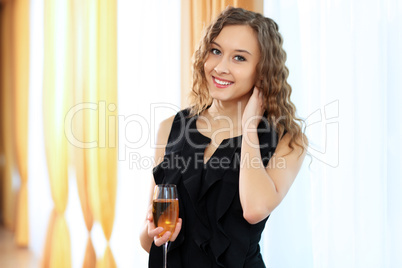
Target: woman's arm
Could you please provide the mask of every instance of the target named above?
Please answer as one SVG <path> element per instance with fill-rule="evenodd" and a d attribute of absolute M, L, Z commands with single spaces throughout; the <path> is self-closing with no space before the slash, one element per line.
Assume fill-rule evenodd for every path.
<path fill-rule="evenodd" d="M 266 218 L 281 202 L 290 188 L 300 168 L 305 156 L 305 152 L 298 146 L 294 146 L 293 152 L 289 145 L 291 138 L 289 134 L 285 134 L 278 144 L 275 153 L 270 160 L 266 168 L 264 167 L 260 151 L 257 127 L 260 120 L 250 120 L 254 117 L 259 117 L 263 115 L 262 102 L 262 98 L 257 88 L 255 89 L 251 97 L 243 115 L 243 126 L 242 130 L 243 134 L 241 152 L 241 161 L 239 185 L 240 199 L 243 211 L 244 218 L 251 224 L 255 224 Z M 300 137 L 299 143 L 302 144 L 302 138 Z"/>
<path fill-rule="evenodd" d="M 150 196 L 147 214 L 144 224 L 144 226 L 141 232 L 140 237 L 141 246 L 149 253 L 153 240 L 155 243 L 155 245 L 159 246 L 163 244 L 168 240 L 171 233 L 167 232 L 161 237 L 157 236 L 163 231 L 162 227 L 155 228 L 155 225 L 153 221 L 152 210 L 152 204 L 153 192 L 155 185 L 154 179 L 152 179 L 150 187 Z M 159 127 L 157 138 L 157 147 L 155 150 L 155 167 L 162 162 L 165 152 L 165 150 L 171 128 L 174 116 L 162 121 Z M 176 226 L 176 229 L 170 240 L 171 241 L 175 240 L 181 228 L 181 220 L 180 218 Z"/>

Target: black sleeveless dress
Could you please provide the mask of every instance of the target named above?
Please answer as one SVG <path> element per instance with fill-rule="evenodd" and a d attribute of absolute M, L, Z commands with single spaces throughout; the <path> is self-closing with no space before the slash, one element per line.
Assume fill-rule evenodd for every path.
<path fill-rule="evenodd" d="M 239 196 L 239 171 L 240 165 L 248 165 L 248 159 L 240 159 L 241 142 L 242 136 L 224 139 L 206 164 L 204 164 L 204 150 L 211 140 L 199 132 L 196 127 L 197 116 L 189 117 L 189 110 L 183 110 L 175 116 L 169 137 L 164 160 L 153 169 L 154 179 L 156 184 L 168 183 L 177 185 L 179 197 L 179 216 L 184 221 L 177 239 L 169 244 L 168 253 L 168 268 L 213 268 L 217 267 L 238 268 L 260 268 L 265 267 L 260 251 L 259 242 L 268 217 L 264 220 L 254 225 L 249 224 L 244 218 Z M 265 167 L 275 151 L 278 139 L 277 133 L 269 124 L 267 120 L 263 119 L 258 127 L 261 154 Z M 163 261 L 162 247 L 156 247 L 153 242 L 149 257 L 149 268 L 161 268 Z"/>

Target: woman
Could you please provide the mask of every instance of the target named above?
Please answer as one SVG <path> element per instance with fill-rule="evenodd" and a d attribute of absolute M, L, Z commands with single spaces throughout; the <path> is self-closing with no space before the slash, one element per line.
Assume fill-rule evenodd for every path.
<path fill-rule="evenodd" d="M 150 252 L 149 267 L 162 267 L 162 245 L 169 240 L 168 263 L 169 267 L 254 267 L 265 267 L 258 244 L 267 219 L 285 196 L 292 184 L 302 164 L 305 154 L 306 141 L 301 130 L 300 121 L 295 115 L 295 107 L 290 100 L 291 88 L 287 82 L 288 70 L 285 64 L 286 54 L 282 47 L 282 38 L 274 21 L 259 14 L 242 9 L 229 7 L 220 14 L 207 29 L 198 49 L 194 54 L 192 100 L 192 106 L 161 123 L 157 139 L 159 144 L 164 144 L 156 152 L 153 188 L 155 184 L 168 183 L 176 184 L 179 192 L 180 217 L 173 234 L 167 232 L 160 236 L 164 228 L 155 228 L 150 208 L 141 237 L 141 244 L 146 251 Z"/>

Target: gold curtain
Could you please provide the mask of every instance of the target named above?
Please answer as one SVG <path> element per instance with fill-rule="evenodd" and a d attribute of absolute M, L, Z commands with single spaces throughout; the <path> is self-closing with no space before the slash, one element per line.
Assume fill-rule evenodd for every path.
<path fill-rule="evenodd" d="M 84 1 L 74 0 L 73 4 L 74 64 L 75 68 L 74 77 L 75 85 L 74 108 L 71 134 L 74 156 L 74 163 L 76 171 L 78 191 L 85 222 L 89 234 L 83 267 L 117 267 L 108 242 L 103 258 L 97 261 L 90 234 L 94 220 L 99 221 L 102 227 L 106 240 L 110 241 L 114 220 L 117 185 L 117 52 L 117 1 L 100 1 L 94 0 Z"/>
<path fill-rule="evenodd" d="M 14 26 L 13 30 L 14 36 L 14 71 L 15 75 L 14 92 L 14 112 L 15 118 L 14 129 L 16 164 L 20 175 L 21 183 L 18 195 L 16 211 L 15 241 L 18 246 L 28 246 L 29 240 L 28 202 L 28 123 L 28 119 L 29 79 L 29 19 L 30 21 L 29 11 L 30 5 L 29 0 L 14 0 Z"/>
<path fill-rule="evenodd" d="M 7 228 L 15 231 L 15 241 L 18 246 L 27 246 L 29 241 L 28 198 L 27 179 L 28 181 L 27 158 L 28 134 L 28 107 L 29 85 L 29 0 L 15 0 L 9 1 L 1 2 L 1 110 L 1 162 L 2 167 L 1 171 L 2 183 L 2 211 L 4 223 Z M 13 171 L 17 166 L 21 182 L 16 197 L 13 188 Z"/>
<path fill-rule="evenodd" d="M 83 147 L 81 143 L 85 143 L 97 139 L 97 136 L 85 137 L 84 129 L 88 128 L 89 130 L 94 129 L 93 132 L 97 131 L 97 126 L 93 124 L 88 120 L 89 110 L 84 110 L 78 111 L 79 109 L 84 108 L 83 104 L 91 101 L 89 91 L 89 78 L 90 71 L 94 69 L 94 66 L 89 64 L 91 47 L 89 46 L 91 18 L 93 23 L 96 25 L 96 18 L 90 15 L 89 11 L 90 1 L 74 0 L 72 3 L 73 16 L 72 20 L 74 41 L 73 48 L 74 58 L 73 56 L 75 70 L 73 74 L 74 88 L 74 101 L 73 105 L 78 108 L 74 112 L 74 118 L 71 125 L 66 125 L 65 128 L 72 128 L 72 132 L 78 144 L 74 139 L 70 140 L 71 150 L 73 157 L 72 161 L 75 165 L 78 193 L 85 223 L 88 233 L 87 244 L 82 267 L 96 268 L 96 254 L 92 242 L 90 234 L 94 223 L 94 219 L 90 204 L 89 192 L 90 188 L 88 167 L 90 163 L 88 158 L 89 154 Z M 86 120 L 83 119 L 86 114 Z"/>
<path fill-rule="evenodd" d="M 15 202 L 13 190 L 13 180 L 12 175 L 14 168 L 14 145 L 13 106 L 14 79 L 13 56 L 13 47 L 14 49 L 12 32 L 13 24 L 13 6 L 11 2 L 1 2 L 1 10 L 1 73 L 1 97 L 0 102 L 2 130 L 2 170 L 2 191 L 1 200 L 2 206 L 1 210 L 5 227 L 11 230 L 14 230 Z"/>
<path fill-rule="evenodd" d="M 228 6 L 240 7 L 263 14 L 263 0 L 207 0 L 203 1 L 199 0 L 181 0 L 181 49 L 182 53 L 181 64 L 181 105 L 183 108 L 188 106 L 187 98 L 191 87 L 191 58 L 200 40 L 203 28 L 208 25 L 213 18 L 214 18 L 223 10 Z"/>
<path fill-rule="evenodd" d="M 48 235 L 46 240 L 44 256 L 42 263 L 42 267 L 56 267 L 61 268 L 66 267 L 71 267 L 71 254 L 69 230 L 64 215 L 68 199 L 68 150 L 67 141 L 64 131 L 64 120 L 68 109 L 71 105 L 70 100 L 72 89 L 72 61 L 71 28 L 70 20 L 71 16 L 71 9 L 68 0 L 44 0 L 44 62 L 43 85 L 43 104 L 44 130 L 46 153 L 51 192 L 54 205 L 54 210 L 49 220 Z"/>
<path fill-rule="evenodd" d="M 100 221 L 107 242 L 111 237 L 114 223 L 117 183 L 117 23 L 117 0 L 44 0 L 44 52 L 43 101 L 44 134 L 50 186 L 54 207 L 50 217 L 41 267 L 71 267 L 71 255 L 69 230 L 64 214 L 68 200 L 68 164 L 73 163 L 76 169 L 77 186 L 86 226 L 88 230 L 87 247 L 84 259 L 83 267 L 115 267 L 116 264 L 108 242 L 103 257 L 97 262 L 90 235 L 94 220 Z M 16 229 L 16 243 L 25 246 L 29 243 L 27 192 L 28 105 L 29 51 L 29 0 L 1 1 L 1 46 L 0 73 L 1 97 L 0 134 L 1 210 L 5 225 L 10 229 Z M 66 117 L 74 105 L 87 105 L 91 105 L 89 109 L 85 107 L 75 114 L 70 126 L 73 136 L 82 143 L 77 144 L 66 136 Z M 18 194 L 18 201 L 13 191 L 13 171 L 17 166 L 21 179 L 21 188 Z M 95 140 L 95 146 L 85 147 L 85 144 L 93 144 Z"/>
<path fill-rule="evenodd" d="M 103 258 L 99 261 L 98 267 L 117 267 L 109 245 L 114 222 L 117 187 L 117 121 L 117 0 L 110 0 L 108 1 L 100 1 L 98 8 L 99 23 L 98 27 L 98 57 L 97 62 L 98 70 L 97 75 L 98 81 L 98 86 L 99 114 L 98 118 L 99 122 L 98 129 L 99 133 L 98 138 L 98 176 L 92 178 L 97 186 L 98 192 L 98 208 L 96 216 L 100 222 L 106 239 L 108 242 Z"/>
<path fill-rule="evenodd" d="M 97 260 L 90 236 L 91 229 L 95 220 L 100 222 L 107 242 L 111 237 L 114 220 L 117 185 L 117 39 L 117 3 L 113 0 L 102 0 L 74 1 L 45 0 L 45 46 L 44 109 L 46 140 L 50 181 L 55 207 L 50 219 L 42 266 L 47 267 L 71 267 L 68 229 L 63 215 L 67 199 L 67 170 L 68 156 L 67 152 L 71 152 L 70 160 L 75 166 L 78 192 L 88 235 L 83 267 L 117 267 L 108 242 L 103 257 Z M 60 230 L 66 231 L 64 238 L 67 242 L 63 249 L 60 243 L 58 249 L 53 246 L 58 236 L 61 241 Z M 51 176 L 57 171 L 59 176 Z M 58 153 L 58 159 L 53 153 Z M 63 115 L 62 119 L 57 115 Z M 52 152 L 54 157 L 50 159 Z"/>

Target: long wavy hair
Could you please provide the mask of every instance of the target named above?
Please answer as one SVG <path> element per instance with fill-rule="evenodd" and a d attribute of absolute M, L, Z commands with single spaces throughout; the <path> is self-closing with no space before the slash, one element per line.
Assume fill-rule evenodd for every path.
<path fill-rule="evenodd" d="M 204 31 L 203 37 L 200 42 L 198 49 L 194 52 L 192 69 L 193 75 L 191 96 L 191 115 L 198 115 L 212 104 L 212 98 L 210 97 L 204 70 L 204 64 L 211 48 L 211 43 L 219 34 L 224 27 L 228 25 L 248 25 L 256 32 L 260 50 L 260 60 L 256 67 L 257 69 L 257 77 L 262 77 L 258 87 L 262 92 L 264 100 L 264 107 L 267 114 L 267 118 L 270 123 L 276 130 L 280 138 L 284 135 L 285 131 L 291 135 L 290 147 L 293 151 L 295 144 L 303 149 L 307 142 L 302 130 L 303 121 L 296 116 L 296 108 L 290 99 L 292 89 L 287 80 L 289 71 L 285 64 L 287 56 L 283 48 L 283 39 L 281 35 L 278 31 L 278 26 L 273 20 L 258 13 L 252 12 L 241 8 L 227 7 Z"/>

